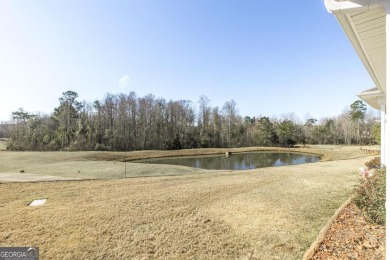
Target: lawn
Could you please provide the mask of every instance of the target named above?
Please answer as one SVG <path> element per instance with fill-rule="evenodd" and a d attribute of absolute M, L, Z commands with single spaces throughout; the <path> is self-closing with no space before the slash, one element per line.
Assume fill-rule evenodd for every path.
<path fill-rule="evenodd" d="M 320 230 L 335 211 L 351 194 L 359 179 L 358 170 L 369 158 L 359 152 L 359 147 L 323 147 L 317 146 L 309 149 L 326 155 L 324 162 L 283 167 L 266 168 L 244 171 L 208 171 L 175 166 L 160 166 L 126 163 L 130 176 L 149 175 L 174 175 L 144 178 L 110 179 L 29 183 L 10 183 L 0 184 L 0 246 L 39 246 L 42 259 L 89 259 L 250 259 L 300 259 Z M 110 177 L 122 177 L 124 163 L 111 158 L 111 161 L 91 161 L 104 153 L 85 152 L 81 153 L 22 153 L 0 152 L 0 172 L 17 172 L 23 167 L 27 172 L 46 174 L 52 173 L 67 176 L 81 175 L 86 178 L 106 177 L 107 173 L 116 169 L 118 173 L 112 173 Z M 46 204 L 35 207 L 27 207 L 30 200 L 48 197 Z M 128 159 L 138 158 L 134 152 Z M 148 152 L 152 154 L 160 154 L 164 152 Z M 90 168 L 90 174 L 83 173 Z"/>
<path fill-rule="evenodd" d="M 203 170 L 177 166 L 135 164 L 130 161 L 148 158 L 156 158 L 174 156 L 207 155 L 214 154 L 223 154 L 227 149 L 184 149 L 175 151 L 155 151 L 119 152 L 20 152 L 0 151 L 0 173 L 17 173 L 22 172 L 32 174 L 60 176 L 92 179 L 109 178 L 120 178 L 127 177 L 153 176 L 168 175 L 179 175 L 206 172 Z M 273 151 L 293 151 L 311 153 L 324 154 L 323 161 L 357 158 L 367 156 L 358 152 L 358 147 L 336 146 L 331 146 L 313 146 L 310 148 L 288 149 L 278 148 L 268 148 L 256 147 L 228 149 L 228 150 L 233 152 L 260 151 L 268 150 Z"/>

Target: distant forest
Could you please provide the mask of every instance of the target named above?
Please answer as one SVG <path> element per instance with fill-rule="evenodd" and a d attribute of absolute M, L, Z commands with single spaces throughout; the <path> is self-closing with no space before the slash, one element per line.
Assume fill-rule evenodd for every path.
<path fill-rule="evenodd" d="M 168 150 L 190 148 L 268 146 L 279 146 L 288 147 L 297 144 L 372 144 L 380 142 L 380 125 L 373 113 L 367 113 L 366 105 L 361 101 L 356 101 L 344 112 L 338 116 L 320 119 L 308 118 L 303 122 L 296 118 L 293 114 L 283 115 L 279 118 L 240 116 L 235 100 L 226 101 L 222 108 L 210 106 L 210 100 L 205 96 L 201 96 L 197 104 L 187 100 L 167 101 L 150 94 L 140 98 L 133 92 L 126 94 L 107 94 L 102 101 L 97 100 L 92 103 L 78 101 L 78 94 L 73 91 L 66 91 L 59 99 L 59 104 L 51 114 L 32 114 L 21 109 L 12 113 L 12 121 L 2 125 L 0 132 L 0 137 L 9 137 L 7 149 L 19 151 L 27 150 L 44 151 L 71 150 L 77 151 L 84 150 L 112 151 L 162 149 Z"/>

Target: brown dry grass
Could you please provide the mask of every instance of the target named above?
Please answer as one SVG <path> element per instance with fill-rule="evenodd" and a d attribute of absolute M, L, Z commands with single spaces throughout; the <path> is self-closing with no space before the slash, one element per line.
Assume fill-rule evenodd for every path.
<path fill-rule="evenodd" d="M 305 148 L 292 149 L 282 148 L 269 148 L 257 147 L 226 149 L 190 149 L 174 151 L 155 151 L 119 152 L 14 152 L 4 151 L 0 152 L 0 173 L 18 173 L 23 170 L 25 173 L 34 174 L 94 179 L 107 178 L 123 178 L 125 175 L 125 165 L 124 160 L 128 161 L 126 164 L 126 177 L 173 175 L 180 175 L 205 172 L 203 170 L 179 166 L 155 165 L 145 165 L 130 163 L 131 161 L 149 158 L 157 158 L 175 156 L 208 155 L 213 154 L 220 154 L 227 151 L 236 152 L 261 151 L 283 151 L 324 154 L 322 161 L 353 159 L 367 156 L 358 152 L 358 147 L 317 145 Z"/>
<path fill-rule="evenodd" d="M 358 147 L 322 147 L 317 151 L 328 151 L 328 158 L 338 158 L 342 160 L 284 167 L 267 168 L 244 171 L 208 171 L 204 170 L 189 172 L 185 175 L 148 178 L 35 183 L 16 183 L 0 184 L 0 246 L 40 246 L 41 259 L 233 259 L 300 259 L 322 227 L 333 213 L 350 195 L 358 180 L 357 169 L 369 159 L 358 153 Z M 49 198 L 45 205 L 36 207 L 27 207 L 29 201 L 39 198 Z M 163 172 L 170 169 L 159 166 L 153 170 Z"/>

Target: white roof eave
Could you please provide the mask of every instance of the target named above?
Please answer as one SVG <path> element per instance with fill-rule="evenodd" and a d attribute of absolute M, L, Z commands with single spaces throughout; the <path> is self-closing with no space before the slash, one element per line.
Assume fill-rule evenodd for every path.
<path fill-rule="evenodd" d="M 384 9 L 385 7 L 385 0 L 358 0 L 346 1 L 324 0 L 325 5 L 329 13 L 333 13 L 346 34 L 348 38 L 353 46 L 366 69 L 377 87 L 383 92 L 386 87 L 381 84 L 373 66 L 372 65 L 368 56 L 365 51 L 365 49 L 360 40 L 356 32 L 355 32 L 352 20 L 350 18 L 350 13 L 355 13 L 373 10 Z"/>
<path fill-rule="evenodd" d="M 363 12 L 371 10 L 383 9 L 385 5 L 385 0 L 352 0 L 348 1 L 324 0 L 325 6 L 328 11 L 329 12 L 334 14 L 341 13 L 345 14 L 350 13 L 359 12 Z"/>
<path fill-rule="evenodd" d="M 346 34 L 362 62 L 366 69 L 370 75 L 376 86 L 382 90 L 384 89 L 382 85 L 380 83 L 377 75 L 365 52 L 363 47 L 360 42 L 352 27 L 348 18 L 345 14 L 336 14 L 335 16 Z"/>
<path fill-rule="evenodd" d="M 380 90 L 378 88 L 375 88 L 367 90 L 361 92 L 358 94 L 356 95 L 364 101 L 371 106 L 376 109 L 381 109 L 381 104 L 384 97 L 384 93 Z"/>

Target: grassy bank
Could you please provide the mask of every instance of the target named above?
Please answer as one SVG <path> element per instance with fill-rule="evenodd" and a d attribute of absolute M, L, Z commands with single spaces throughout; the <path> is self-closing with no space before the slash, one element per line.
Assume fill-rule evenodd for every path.
<path fill-rule="evenodd" d="M 359 153 L 359 147 L 315 147 L 326 154 L 327 161 L 293 166 L 265 168 L 245 171 L 210 171 L 171 166 L 150 168 L 138 163 L 139 171 L 164 173 L 169 171 L 176 172 L 178 176 L 164 176 L 152 178 L 143 178 L 34 183 L 14 183 L 0 184 L 0 246 L 32 245 L 40 247 L 41 259 L 55 259 L 60 255 L 62 259 L 243 259 L 300 259 L 320 230 L 337 208 L 348 198 L 359 181 L 358 170 L 368 158 Z M 45 160 L 56 166 L 69 167 L 78 163 L 91 163 L 95 170 L 106 164 L 122 164 L 115 161 L 91 161 L 85 158 L 92 153 L 47 154 L 31 159 L 28 152 L 8 156 L 11 162 L 14 156 L 26 156 L 21 162 L 28 166 L 27 159 L 38 171 Z M 45 205 L 36 207 L 27 207 L 29 201 L 39 198 L 49 198 Z"/>
<path fill-rule="evenodd" d="M 126 170 L 126 177 L 152 176 L 171 175 L 178 175 L 205 172 L 202 170 L 179 166 L 153 165 L 142 165 L 130 162 L 135 160 L 152 158 L 156 158 L 178 156 L 186 156 L 220 154 L 230 151 L 236 153 L 254 151 L 282 151 L 323 154 L 323 161 L 341 160 L 357 158 L 366 156 L 365 154 L 361 154 L 358 147 L 338 146 L 326 146 L 313 146 L 306 148 L 291 149 L 281 148 L 266 148 L 258 147 L 227 149 L 192 149 L 172 151 L 155 151 L 119 152 L 12 152 L 4 151 L 0 152 L 0 172 L 13 173 L 18 173 L 21 171 L 32 174 L 48 175 L 68 177 L 85 178 L 123 178 Z M 124 161 L 127 161 L 126 166 Z"/>

